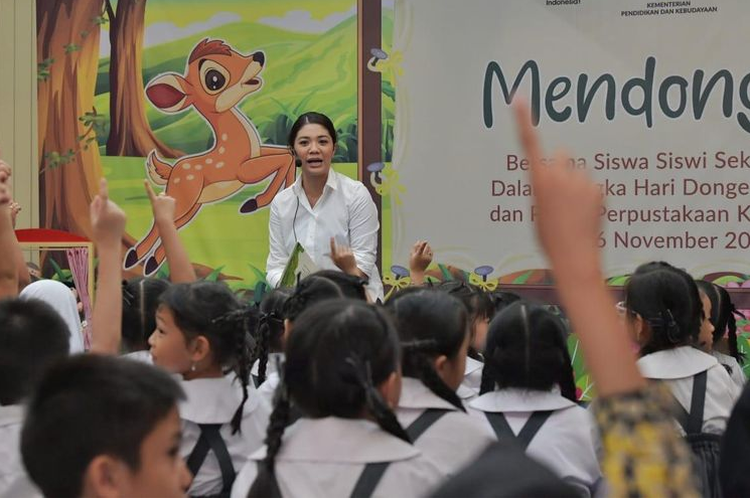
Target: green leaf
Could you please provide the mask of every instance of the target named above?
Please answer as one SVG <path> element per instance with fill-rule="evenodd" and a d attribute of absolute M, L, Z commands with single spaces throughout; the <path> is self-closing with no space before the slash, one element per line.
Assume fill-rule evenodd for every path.
<path fill-rule="evenodd" d="M 221 273 L 221 272 L 225 266 L 221 266 L 213 270 L 209 275 L 204 278 L 204 281 L 213 282 L 217 282 Z"/>
<path fill-rule="evenodd" d="M 533 270 L 530 270 L 519 276 L 513 280 L 513 284 L 525 284 L 533 272 Z"/>
<path fill-rule="evenodd" d="M 452 275 L 448 269 L 444 264 L 438 264 L 438 266 L 442 274 L 445 281 L 450 281 L 454 280 Z"/>
<path fill-rule="evenodd" d="M 270 285 L 267 280 L 266 275 L 266 273 L 265 273 L 253 265 L 252 264 L 248 264 L 248 266 L 251 270 L 256 278 L 256 281 L 264 283 L 270 287 Z"/>
<path fill-rule="evenodd" d="M 713 283 L 719 285 L 724 286 L 729 283 L 742 283 L 746 280 L 737 276 L 731 275 L 727 275 L 714 280 Z"/>

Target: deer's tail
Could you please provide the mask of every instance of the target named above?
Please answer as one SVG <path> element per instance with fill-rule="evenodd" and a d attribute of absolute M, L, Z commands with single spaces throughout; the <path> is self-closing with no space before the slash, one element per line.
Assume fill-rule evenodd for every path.
<path fill-rule="evenodd" d="M 153 182 L 158 185 L 166 185 L 172 169 L 172 166 L 158 158 L 155 151 L 152 150 L 149 154 L 146 161 L 147 173 Z"/>

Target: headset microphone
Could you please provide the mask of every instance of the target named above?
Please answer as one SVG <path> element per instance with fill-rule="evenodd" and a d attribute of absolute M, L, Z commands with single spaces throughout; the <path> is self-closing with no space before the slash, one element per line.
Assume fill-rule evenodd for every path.
<path fill-rule="evenodd" d="M 295 155 L 295 165 L 298 169 L 299 168 L 302 166 L 302 160 Z"/>

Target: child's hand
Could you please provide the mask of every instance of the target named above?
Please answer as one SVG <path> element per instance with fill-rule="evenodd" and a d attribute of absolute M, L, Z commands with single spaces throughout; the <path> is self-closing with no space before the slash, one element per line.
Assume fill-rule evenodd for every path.
<path fill-rule="evenodd" d="M 106 179 L 102 178 L 100 182 L 100 189 L 99 194 L 95 197 L 90 206 L 90 217 L 94 242 L 98 247 L 105 246 L 111 247 L 120 245 L 126 222 L 126 216 L 120 207 L 108 198 L 108 191 Z"/>
<path fill-rule="evenodd" d="M 12 200 L 11 191 L 11 170 L 10 166 L 6 163 L 0 159 L 0 206 L 4 207 L 10 204 Z"/>
<path fill-rule="evenodd" d="M 11 201 L 9 207 L 12 221 L 12 225 L 15 230 L 17 220 L 17 216 L 19 212 L 20 212 L 22 208 L 20 204 L 19 203 L 15 201 Z"/>
<path fill-rule="evenodd" d="M 351 275 L 359 275 L 359 272 L 354 254 L 350 248 L 345 246 L 337 246 L 333 236 L 330 240 L 331 258 L 336 266 L 344 272 Z"/>
<path fill-rule="evenodd" d="M 424 273 L 425 271 L 432 261 L 433 253 L 429 243 L 425 241 L 417 241 L 413 246 L 410 253 L 409 264 L 411 272 Z"/>
<path fill-rule="evenodd" d="M 176 201 L 173 197 L 167 196 L 163 191 L 157 196 L 148 180 L 144 180 L 144 185 L 151 204 L 155 222 L 165 222 L 174 223 L 174 218 Z"/>
<path fill-rule="evenodd" d="M 558 152 L 553 163 L 542 164 L 541 159 L 544 155 L 540 146 L 537 133 L 532 124 L 528 107 L 525 102 L 518 100 L 514 106 L 522 145 L 530 164 L 529 172 L 534 195 L 534 202 L 538 211 L 538 217 L 535 226 L 538 238 L 554 269 L 559 270 L 569 270 L 574 273 L 580 270 L 599 269 L 599 239 L 601 228 L 601 212 L 603 205 L 603 198 L 600 188 L 588 178 L 584 172 L 568 168 L 567 155 Z"/>

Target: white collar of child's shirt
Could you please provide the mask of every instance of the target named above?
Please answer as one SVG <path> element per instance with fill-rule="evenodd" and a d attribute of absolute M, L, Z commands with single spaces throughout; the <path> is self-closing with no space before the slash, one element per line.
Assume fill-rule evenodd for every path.
<path fill-rule="evenodd" d="M 279 366 L 282 366 L 285 360 L 285 354 L 282 352 L 275 352 L 273 353 L 269 353 L 268 356 L 266 368 L 266 378 L 268 378 L 272 373 L 276 373 Z M 251 369 L 251 375 L 258 376 L 259 370 L 260 360 L 256 360 L 253 365 Z"/>
<path fill-rule="evenodd" d="M 186 395 L 186 399 L 180 403 L 179 410 L 180 418 L 199 424 L 222 424 L 230 422 L 243 399 L 242 384 L 233 372 L 223 377 L 207 378 L 201 378 L 187 381 L 181 380 L 181 385 Z M 243 414 L 247 415 L 257 408 L 259 401 L 257 393 L 251 382 L 247 387 L 248 397 L 243 409 Z"/>
<path fill-rule="evenodd" d="M 527 412 L 536 411 L 557 410 L 577 406 L 574 402 L 562 396 L 559 387 L 555 386 L 551 391 L 544 391 L 514 388 L 506 388 L 481 395 L 469 403 L 469 407 L 485 412 Z"/>
<path fill-rule="evenodd" d="M 24 418 L 25 410 L 23 405 L 0 405 L 0 427 L 22 424 Z"/>
<path fill-rule="evenodd" d="M 420 455 L 419 450 L 408 443 L 384 431 L 374 422 L 363 419 L 349 419 L 330 416 L 316 419 L 302 418 L 287 429 L 282 438 L 282 445 L 277 458 L 289 461 L 302 461 L 359 464 L 382 462 L 391 462 L 411 459 Z M 266 455 L 266 446 L 251 455 L 252 460 L 262 460 Z"/>
<path fill-rule="evenodd" d="M 402 382 L 402 388 L 399 403 L 399 407 L 413 409 L 437 409 L 458 410 L 455 406 L 434 393 L 419 379 L 410 377 L 403 377 Z"/>
<path fill-rule="evenodd" d="M 464 375 L 467 375 L 481 369 L 484 367 L 484 363 L 475 359 L 471 357 L 467 356 L 466 361 L 465 369 L 464 371 Z"/>
<path fill-rule="evenodd" d="M 331 167 L 328 173 L 325 186 L 330 188 L 336 190 L 339 184 L 338 173 Z M 299 175 L 292 186 L 295 195 L 300 196 L 305 192 L 302 185 L 303 180 L 303 176 Z"/>
<path fill-rule="evenodd" d="M 637 364 L 643 376 L 650 379 L 679 379 L 689 377 L 707 370 L 718 363 L 716 358 L 689 345 L 675 348 L 668 349 L 649 354 L 639 359 Z"/>

